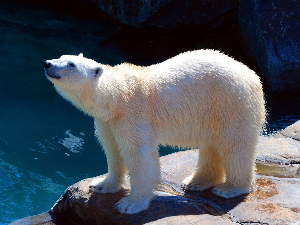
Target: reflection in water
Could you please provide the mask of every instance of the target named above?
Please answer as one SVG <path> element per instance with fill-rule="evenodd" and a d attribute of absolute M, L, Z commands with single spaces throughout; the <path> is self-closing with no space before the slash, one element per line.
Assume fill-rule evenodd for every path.
<path fill-rule="evenodd" d="M 82 147 L 84 143 L 84 139 L 71 134 L 71 130 L 68 130 L 64 133 L 68 136 L 66 137 L 61 139 L 57 136 L 54 137 L 50 139 L 45 139 L 42 143 L 41 141 L 37 141 L 34 143 L 38 146 L 34 148 L 27 148 L 30 150 L 35 152 L 44 153 L 49 153 L 49 151 L 59 151 L 63 149 L 59 146 L 57 146 L 57 142 L 58 143 L 62 145 L 66 148 L 73 153 L 80 153 L 83 149 Z M 86 135 L 82 132 L 80 132 L 81 137 Z"/>
<path fill-rule="evenodd" d="M 295 165 L 284 166 L 284 165 L 279 166 L 277 165 L 268 165 L 260 163 L 256 163 L 256 169 L 257 167 L 256 173 L 260 175 L 264 175 L 277 177 L 284 178 L 300 178 L 300 166 L 295 164 Z"/>
<path fill-rule="evenodd" d="M 53 180 L 49 178 L 33 172 L 27 171 L 26 178 L 27 178 L 27 182 L 32 186 L 46 191 L 49 192 L 58 193 L 56 192 L 63 193 L 61 192 L 65 190 L 64 186 L 56 183 L 52 181 Z"/>
<path fill-rule="evenodd" d="M 10 147 L 10 146 L 7 142 L 7 141 L 1 138 L 0 137 L 0 142 L 1 142 Z M 1 147 L 1 143 L 0 145 Z"/>
<path fill-rule="evenodd" d="M 67 178 L 61 171 L 55 170 L 55 172 L 65 180 L 70 180 L 70 178 Z"/>
<path fill-rule="evenodd" d="M 30 148 L 28 148 L 29 150 L 41 153 L 48 153 L 48 151 L 44 145 L 40 142 L 39 141 L 35 143 L 40 147 L 40 149 L 34 148 L 36 149 Z"/>
<path fill-rule="evenodd" d="M 84 141 L 82 138 L 78 137 L 75 136 L 70 133 L 70 130 L 69 130 L 65 133 L 69 136 L 59 141 L 60 145 L 61 144 L 70 150 L 71 152 L 76 153 L 81 153 L 82 149 L 82 148 Z M 82 131 L 81 134 L 83 134 Z"/>

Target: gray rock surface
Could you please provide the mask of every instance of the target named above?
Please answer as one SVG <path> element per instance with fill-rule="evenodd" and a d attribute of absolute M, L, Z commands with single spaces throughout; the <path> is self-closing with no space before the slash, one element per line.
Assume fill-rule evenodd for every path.
<path fill-rule="evenodd" d="M 260 0 L 250 0 L 248 1 L 240 1 L 239 10 L 240 32 L 241 36 L 244 41 L 249 53 L 257 62 L 263 74 L 266 78 L 273 91 L 284 92 L 300 92 L 300 78 L 299 74 L 300 64 L 300 36 L 300 9 L 298 1 L 290 0 L 272 0 L 268 1 Z"/>
<path fill-rule="evenodd" d="M 41 224 L 46 225 L 57 225 L 60 223 L 56 223 L 55 224 L 54 219 L 50 214 L 49 212 L 44 212 L 44 213 L 34 216 L 24 218 L 11 223 L 9 224 L 14 225 L 37 225 Z"/>
<path fill-rule="evenodd" d="M 155 192 L 156 196 L 151 203 L 149 209 L 140 213 L 132 215 L 120 214 L 113 205 L 122 198 L 130 193 L 130 186 L 128 176 L 123 189 L 119 192 L 114 194 L 98 194 L 89 192 L 89 184 L 92 178 L 85 179 L 69 187 L 49 212 L 16 221 L 12 225 L 29 224 L 47 224 L 51 225 L 66 224 L 158 224 L 220 224 L 224 225 L 237 224 L 276 224 L 280 225 L 289 224 L 300 224 L 300 173 L 299 160 L 300 156 L 299 145 L 296 134 L 300 131 L 300 121 L 299 121 L 281 132 L 271 137 L 261 137 L 257 149 L 256 190 L 249 194 L 230 199 L 226 199 L 213 195 L 210 189 L 200 192 L 193 191 L 183 192 L 180 186 L 183 179 L 191 174 L 196 166 L 198 155 L 198 150 L 183 151 L 168 155 L 160 158 L 161 164 L 162 182 Z"/>
<path fill-rule="evenodd" d="M 213 1 L 209 0 L 201 0 L 197 1 L 189 0 L 184 1 L 180 0 L 132 0 L 94 0 L 102 10 L 106 12 L 112 17 L 118 20 L 122 23 L 137 27 L 154 26 L 169 28 L 173 28 L 180 24 L 186 25 L 189 24 L 203 25 L 214 21 L 216 25 L 220 24 L 225 19 L 223 14 L 233 9 L 237 9 L 239 0 L 217 0 Z"/>
<path fill-rule="evenodd" d="M 300 141 L 300 121 L 297 121 L 297 122 L 289 126 L 280 132 L 279 134 L 285 137 L 291 138 L 291 139 L 295 140 Z"/>
<path fill-rule="evenodd" d="M 287 165 L 294 164 L 300 164 L 300 120 L 289 126 L 283 130 L 276 134 L 272 136 L 261 136 L 257 147 L 257 151 L 256 158 L 258 162 L 283 164 Z"/>
<path fill-rule="evenodd" d="M 288 137 L 280 137 L 279 133 L 277 138 L 276 138 L 272 136 L 270 137 L 260 137 L 260 140 L 257 147 L 257 155 L 256 157 L 257 161 L 267 163 L 275 163 L 288 165 L 291 164 L 300 164 L 300 142 Z"/>

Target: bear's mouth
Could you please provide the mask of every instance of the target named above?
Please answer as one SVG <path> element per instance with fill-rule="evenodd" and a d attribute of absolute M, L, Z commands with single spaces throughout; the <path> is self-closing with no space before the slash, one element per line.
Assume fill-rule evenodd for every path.
<path fill-rule="evenodd" d="M 47 71 L 45 72 L 47 76 L 55 79 L 60 79 L 61 77 L 50 73 Z"/>

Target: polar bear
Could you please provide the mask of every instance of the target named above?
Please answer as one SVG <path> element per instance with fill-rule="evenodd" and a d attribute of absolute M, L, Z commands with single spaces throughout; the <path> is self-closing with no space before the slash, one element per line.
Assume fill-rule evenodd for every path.
<path fill-rule="evenodd" d="M 105 151 L 108 165 L 108 172 L 105 179 L 95 178 L 90 184 L 90 191 L 101 193 L 114 193 L 120 190 L 127 172 L 130 174 L 131 190 L 130 195 L 120 200 L 116 205 L 120 213 L 134 214 L 147 209 L 151 200 L 154 196 L 153 190 L 157 187 L 161 179 L 158 149 L 159 144 L 199 149 L 199 157 L 195 172 L 184 180 L 182 186 L 184 190 L 202 191 L 211 187 L 214 194 L 226 198 L 230 198 L 251 192 L 254 184 L 254 160 L 255 148 L 265 120 L 265 105 L 261 82 L 258 76 L 251 70 L 243 64 L 224 54 L 213 50 L 198 50 L 183 53 L 156 65 L 144 67 L 126 63 L 115 66 L 104 65 L 82 56 L 63 55 L 59 59 L 47 60 L 44 64 L 46 76 L 54 85 L 59 94 L 87 114 L 93 117 L 95 122 L 96 133 Z"/>

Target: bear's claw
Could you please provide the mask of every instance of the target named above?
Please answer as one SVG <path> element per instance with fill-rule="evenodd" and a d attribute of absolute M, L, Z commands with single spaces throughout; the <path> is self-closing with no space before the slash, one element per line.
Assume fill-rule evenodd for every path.
<path fill-rule="evenodd" d="M 94 178 L 89 185 L 89 190 L 90 192 L 103 193 L 113 193 L 117 192 L 121 189 L 121 185 L 119 185 L 111 179 L 98 178 Z"/>
<path fill-rule="evenodd" d="M 186 178 L 185 179 L 182 183 L 181 186 L 183 190 L 198 191 L 202 191 L 207 189 L 213 186 L 214 186 L 214 184 L 210 182 L 204 182 L 202 178 L 195 178 L 194 176 L 190 176 Z"/>

